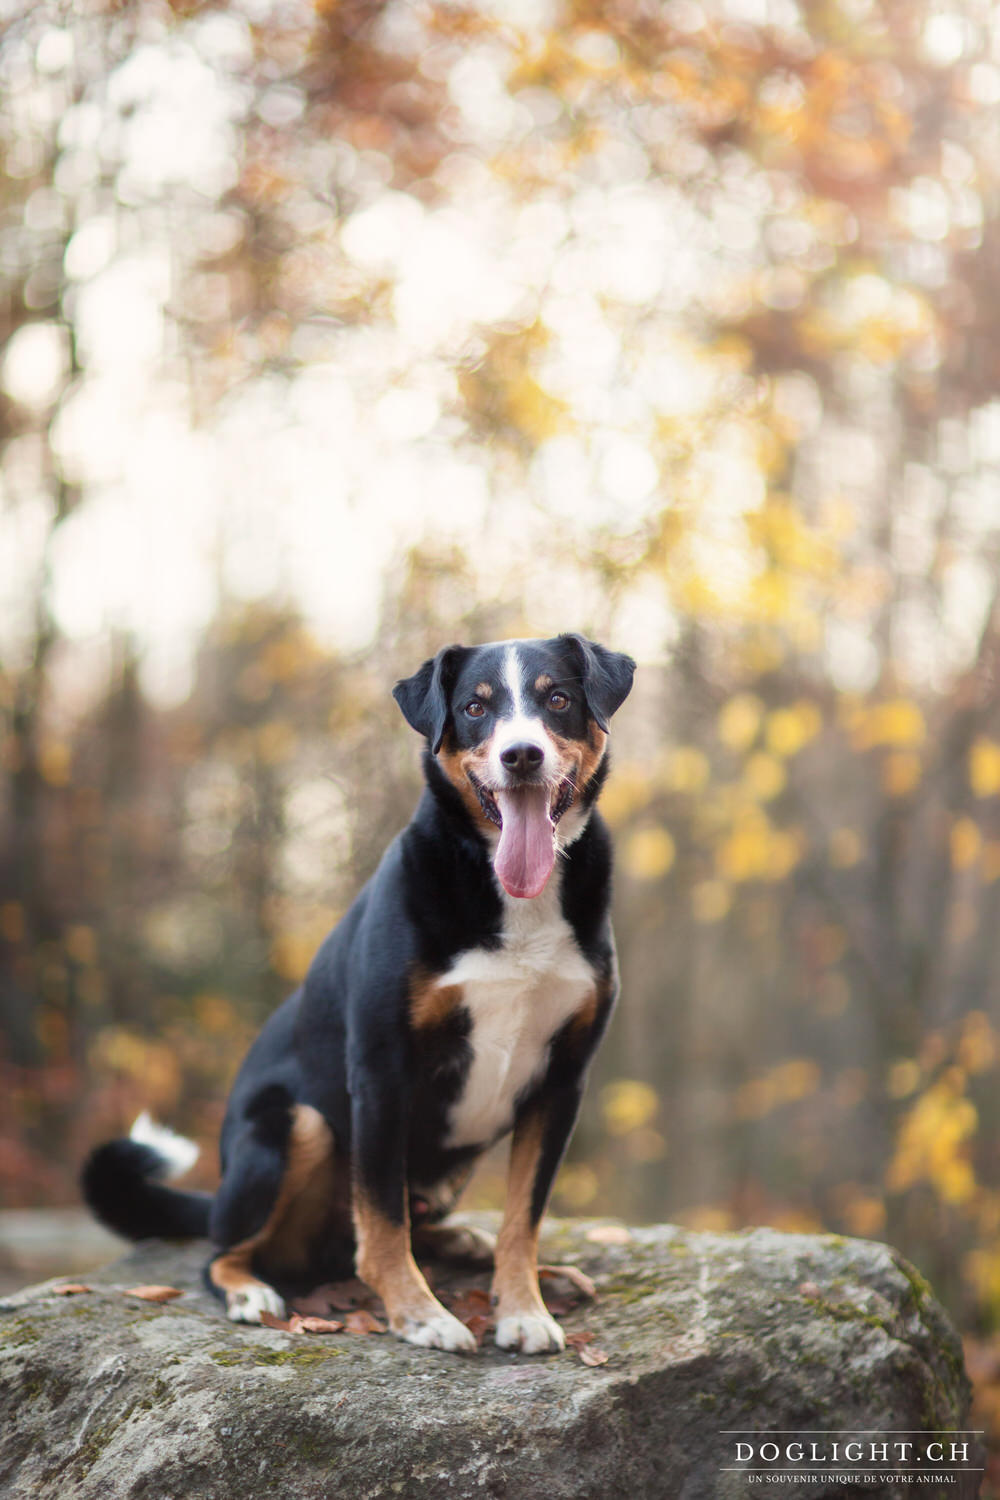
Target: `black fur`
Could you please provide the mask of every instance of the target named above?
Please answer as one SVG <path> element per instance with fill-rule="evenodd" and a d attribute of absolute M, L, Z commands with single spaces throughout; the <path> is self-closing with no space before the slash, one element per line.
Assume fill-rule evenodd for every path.
<path fill-rule="evenodd" d="M 410 1200 L 413 1219 L 431 1213 L 436 1191 L 446 1193 L 491 1140 L 460 1149 L 446 1145 L 449 1113 L 462 1092 L 470 1067 L 470 1015 L 460 1007 L 433 1029 L 414 1030 L 410 1010 L 415 976 L 442 976 L 467 951 L 498 949 L 503 941 L 504 901 L 494 870 L 488 832 L 436 757 L 443 744 L 458 753 L 484 745 L 510 710 L 503 644 L 476 648 L 448 646 L 393 690 L 406 720 L 427 739 L 424 791 L 410 825 L 390 844 L 375 874 L 317 953 L 302 987 L 273 1014 L 250 1049 L 232 1089 L 221 1136 L 222 1181 L 214 1201 L 165 1189 L 152 1181 L 160 1160 L 148 1148 L 117 1141 L 94 1152 L 84 1172 L 84 1194 L 98 1216 L 127 1237 L 206 1233 L 221 1249 L 243 1243 L 264 1226 L 280 1188 L 293 1105 L 311 1105 L 327 1120 L 336 1144 L 338 1166 L 393 1223 L 402 1223 Z M 595 978 L 599 1003 L 580 1024 L 567 1024 L 550 1042 L 534 1082 L 517 1098 L 508 1127 L 532 1113 L 543 1119 L 543 1148 L 534 1189 L 533 1216 L 540 1217 L 577 1114 L 586 1070 L 607 1022 L 618 989 L 609 916 L 611 848 L 607 830 L 593 806 L 607 771 L 606 756 L 588 785 L 577 789 L 577 806 L 590 816 L 555 865 L 562 913 Z M 592 722 L 603 728 L 630 688 L 634 662 L 574 634 L 517 644 L 523 672 L 523 699 L 540 725 L 567 743 L 589 743 Z M 327 1223 L 310 1253 L 307 1281 L 319 1282 L 333 1265 L 342 1267 L 354 1244 L 348 1201 L 331 1202 Z M 482 682 L 492 686 L 481 715 L 467 712 Z M 282 1284 L 281 1268 L 264 1264 L 257 1268 L 276 1285 Z M 551 701 L 552 689 L 535 685 L 550 678 L 568 702 Z"/>
<path fill-rule="evenodd" d="M 129 1239 L 138 1240 L 154 1237 L 183 1238 L 204 1236 L 208 1231 L 212 1197 L 206 1194 L 180 1191 L 163 1186 L 160 1180 L 166 1174 L 167 1163 L 152 1147 L 123 1138 L 98 1147 L 88 1158 L 82 1173 L 82 1187 L 85 1198 L 97 1217 L 109 1228 Z"/>

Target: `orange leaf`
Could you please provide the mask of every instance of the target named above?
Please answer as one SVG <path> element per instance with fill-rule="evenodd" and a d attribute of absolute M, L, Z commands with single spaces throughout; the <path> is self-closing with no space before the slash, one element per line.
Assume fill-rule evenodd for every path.
<path fill-rule="evenodd" d="M 578 1350 L 579 1356 L 582 1362 L 586 1365 L 594 1367 L 602 1365 L 608 1362 L 609 1356 L 606 1352 L 591 1346 L 585 1346 Z"/>
<path fill-rule="evenodd" d="M 371 1291 L 366 1284 L 355 1278 L 339 1282 L 331 1283 L 319 1290 L 325 1296 L 329 1306 L 338 1311 L 351 1311 L 372 1297 Z"/>
<path fill-rule="evenodd" d="M 291 1319 L 282 1319 L 265 1310 L 260 1313 L 260 1322 L 262 1326 L 269 1328 L 287 1332 L 293 1331 Z"/>
<path fill-rule="evenodd" d="M 490 1328 L 494 1326 L 493 1319 L 480 1314 L 474 1314 L 462 1320 L 465 1326 L 474 1336 L 478 1346 L 482 1345 L 484 1335 Z"/>
<path fill-rule="evenodd" d="M 448 1306 L 462 1322 L 473 1316 L 489 1317 L 491 1310 L 490 1296 L 485 1290 L 478 1288 L 469 1288 L 447 1297 Z"/>
<path fill-rule="evenodd" d="M 594 1282 L 576 1266 L 570 1265 L 539 1265 L 538 1270 L 539 1276 L 545 1278 L 561 1278 L 570 1282 L 586 1299 L 594 1299 L 596 1295 L 596 1287 Z"/>
<path fill-rule="evenodd" d="M 90 1286 L 83 1284 L 67 1283 L 51 1288 L 52 1294 L 62 1296 L 72 1295 L 93 1291 Z"/>
<path fill-rule="evenodd" d="M 316 1316 L 302 1316 L 293 1312 L 290 1321 L 290 1328 L 293 1333 L 314 1334 L 332 1334 L 342 1331 L 345 1326 L 343 1322 L 328 1319 Z"/>
<path fill-rule="evenodd" d="M 124 1290 L 124 1294 L 157 1303 L 165 1303 L 183 1294 L 181 1290 L 170 1286 L 148 1285 L 143 1285 Z"/>
<path fill-rule="evenodd" d="M 365 1309 L 360 1309 L 347 1314 L 345 1321 L 345 1326 L 348 1332 L 355 1334 L 384 1333 L 387 1326 Z"/>

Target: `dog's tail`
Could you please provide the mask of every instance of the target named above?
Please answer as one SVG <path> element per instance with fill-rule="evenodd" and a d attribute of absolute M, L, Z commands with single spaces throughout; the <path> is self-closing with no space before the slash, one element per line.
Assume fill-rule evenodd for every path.
<path fill-rule="evenodd" d="M 196 1144 L 153 1121 L 146 1111 L 135 1120 L 128 1138 L 113 1140 L 94 1149 L 83 1167 L 81 1183 L 85 1200 L 96 1217 L 110 1229 L 128 1239 L 201 1237 L 208 1234 L 211 1194 L 177 1190 L 164 1186 L 164 1181 L 181 1175 L 192 1167 L 199 1153 Z"/>

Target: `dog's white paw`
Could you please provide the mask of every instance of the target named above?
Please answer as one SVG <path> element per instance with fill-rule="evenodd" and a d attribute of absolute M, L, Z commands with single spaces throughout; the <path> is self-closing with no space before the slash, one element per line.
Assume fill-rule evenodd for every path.
<path fill-rule="evenodd" d="M 260 1324 L 262 1313 L 268 1313 L 283 1320 L 288 1317 L 284 1301 L 274 1289 L 264 1284 L 248 1286 L 237 1291 L 230 1291 L 226 1293 L 227 1316 L 231 1321 L 252 1324 Z"/>
<path fill-rule="evenodd" d="M 565 1348 L 565 1338 L 562 1330 L 549 1314 L 530 1311 L 524 1313 L 505 1316 L 499 1319 L 494 1340 L 499 1348 L 517 1350 L 526 1354 L 559 1352 Z"/>
<path fill-rule="evenodd" d="M 397 1336 L 413 1344 L 463 1354 L 477 1352 L 476 1337 L 457 1319 L 443 1308 L 438 1312 L 420 1322 L 409 1318 L 402 1326 L 393 1329 Z"/>

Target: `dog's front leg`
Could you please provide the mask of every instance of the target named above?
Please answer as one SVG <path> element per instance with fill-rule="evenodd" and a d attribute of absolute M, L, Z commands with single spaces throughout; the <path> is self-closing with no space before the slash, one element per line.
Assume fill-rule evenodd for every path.
<path fill-rule="evenodd" d="M 515 1123 L 510 1159 L 506 1205 L 496 1248 L 493 1294 L 497 1317 L 496 1345 L 531 1353 L 557 1352 L 566 1346 L 563 1332 L 544 1306 L 538 1283 L 537 1256 L 540 1224 L 552 1184 L 578 1113 L 581 1091 L 577 1085 L 570 1085 L 551 1090 L 530 1103 Z"/>
<path fill-rule="evenodd" d="M 382 1297 L 393 1334 L 414 1344 L 463 1353 L 476 1352 L 476 1341 L 472 1333 L 435 1298 L 412 1256 L 406 1180 L 406 1090 L 368 1076 L 354 1083 L 352 1105 L 352 1201 L 357 1240 L 357 1274 Z"/>

